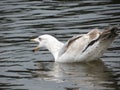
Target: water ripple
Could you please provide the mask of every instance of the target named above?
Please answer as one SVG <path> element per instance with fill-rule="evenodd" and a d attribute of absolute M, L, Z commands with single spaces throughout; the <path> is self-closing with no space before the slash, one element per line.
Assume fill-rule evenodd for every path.
<path fill-rule="evenodd" d="M 102 62 L 94 62 L 96 63 L 85 65 L 87 64 L 57 64 L 53 62 L 53 58 L 51 54 L 45 49 L 41 49 L 41 51 L 36 53 L 32 53 L 32 48 L 37 45 L 29 41 L 30 39 L 38 36 L 44 34 L 50 34 L 56 37 L 61 41 L 65 42 L 74 35 L 82 34 L 87 32 L 96 27 L 101 28 L 101 29 L 109 25 L 120 25 L 120 14 L 119 16 L 120 8 L 120 2 L 117 0 L 59 0 L 1 0 L 0 3 L 0 90 L 57 90 L 55 89 L 64 90 L 80 90 L 78 89 L 87 90 L 97 90 L 95 89 L 104 90 L 120 90 L 120 78 L 119 80 L 120 74 L 120 65 L 119 61 L 120 55 L 120 37 L 117 37 L 116 39 L 107 51 L 102 58 Z"/>

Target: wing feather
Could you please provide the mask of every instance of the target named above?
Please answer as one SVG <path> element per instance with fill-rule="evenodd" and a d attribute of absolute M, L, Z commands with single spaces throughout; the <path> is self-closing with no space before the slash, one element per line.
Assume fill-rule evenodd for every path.
<path fill-rule="evenodd" d="M 74 44 L 74 41 L 82 37 L 84 35 L 76 35 L 78 36 L 74 36 L 68 40 L 62 48 L 60 52 L 59 51 L 59 55 L 60 55 L 64 54 L 67 50 L 72 44 L 73 42 Z"/>
<path fill-rule="evenodd" d="M 69 53 L 73 53 L 73 52 L 75 49 L 77 54 L 77 51 L 81 52 L 85 52 L 87 49 L 88 48 L 95 43 L 98 39 L 100 35 L 100 31 L 97 29 L 93 29 L 93 30 L 86 34 L 79 35 L 75 36 L 68 40 L 62 48 L 60 52 L 59 51 L 59 55 L 63 55 L 66 51 L 69 51 Z M 77 46 L 71 46 L 73 45 L 79 45 Z M 70 48 L 75 47 L 72 49 Z"/>

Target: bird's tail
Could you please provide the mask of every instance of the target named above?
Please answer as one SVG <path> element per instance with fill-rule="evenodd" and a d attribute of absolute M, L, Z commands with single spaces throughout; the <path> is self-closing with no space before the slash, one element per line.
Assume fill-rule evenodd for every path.
<path fill-rule="evenodd" d="M 106 29 L 101 33 L 100 38 L 100 39 L 104 40 L 109 39 L 113 39 L 120 34 L 118 34 L 118 33 L 120 29 L 118 27 L 114 26 L 112 27 L 110 27 Z"/>

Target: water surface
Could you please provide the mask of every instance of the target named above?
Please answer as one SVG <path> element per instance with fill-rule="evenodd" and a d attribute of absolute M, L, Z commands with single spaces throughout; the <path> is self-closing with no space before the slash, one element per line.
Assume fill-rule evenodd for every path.
<path fill-rule="evenodd" d="M 118 0 L 60 0 L 0 0 L 0 90 L 119 90 L 120 88 L 120 37 L 117 37 L 111 46 L 109 50 L 105 53 L 100 62 L 97 62 L 85 64 L 81 63 L 75 64 L 61 64 L 53 62 L 54 60 L 51 54 L 44 48 L 40 51 L 36 53 L 32 53 L 32 49 L 37 45 L 29 41 L 30 39 L 38 36 L 44 34 L 50 34 L 54 36 L 63 42 L 65 42 L 74 35 L 82 34 L 87 32 L 94 28 L 103 28 L 110 25 L 116 25 L 120 24 L 120 1 Z"/>

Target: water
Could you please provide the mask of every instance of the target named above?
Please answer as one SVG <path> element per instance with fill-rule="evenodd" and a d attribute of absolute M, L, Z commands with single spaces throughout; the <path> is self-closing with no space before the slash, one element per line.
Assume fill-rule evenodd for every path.
<path fill-rule="evenodd" d="M 81 63 L 75 64 L 62 64 L 51 62 L 54 60 L 52 56 L 46 49 L 41 49 L 38 53 L 33 53 L 32 50 L 36 45 L 35 43 L 29 42 L 30 39 L 38 36 L 44 34 L 50 34 L 54 36 L 60 40 L 64 42 L 74 35 L 85 33 L 96 27 L 101 28 L 111 25 L 116 25 L 120 24 L 120 1 L 118 0 L 61 0 L 0 0 L 0 90 L 119 90 L 120 88 L 120 37 L 117 37 L 111 46 L 111 48 L 105 53 L 100 62 L 97 62 L 85 64 Z"/>

